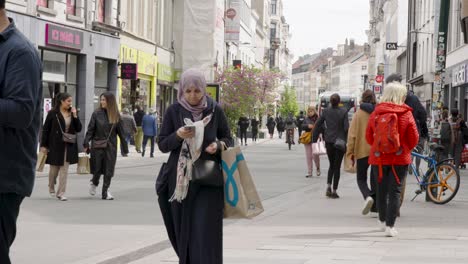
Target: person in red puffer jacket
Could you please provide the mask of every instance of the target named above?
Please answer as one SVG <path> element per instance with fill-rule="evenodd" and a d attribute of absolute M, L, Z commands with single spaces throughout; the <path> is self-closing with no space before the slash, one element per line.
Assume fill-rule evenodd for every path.
<path fill-rule="evenodd" d="M 369 164 L 374 167 L 373 172 L 378 174 L 377 203 L 379 214 L 379 220 L 380 228 L 385 231 L 387 236 L 395 237 L 398 233 L 394 227 L 400 202 L 401 184 L 406 176 L 409 164 L 411 164 L 411 153 L 413 149 L 417 144 L 419 140 L 419 136 L 416 124 L 412 114 L 412 108 L 404 104 L 407 93 L 406 87 L 399 83 L 393 82 L 386 86 L 380 102 L 373 113 L 371 114 L 366 132 L 366 140 L 372 146 L 369 158 Z M 395 113 L 397 121 L 394 127 L 398 131 L 396 134 L 390 133 L 384 137 L 378 132 L 383 124 L 376 124 L 384 116 L 391 117 Z M 382 152 L 383 147 L 380 142 L 387 141 L 397 134 L 395 138 L 398 142 L 398 150 L 391 152 Z M 388 123 L 383 125 L 392 128 Z"/>

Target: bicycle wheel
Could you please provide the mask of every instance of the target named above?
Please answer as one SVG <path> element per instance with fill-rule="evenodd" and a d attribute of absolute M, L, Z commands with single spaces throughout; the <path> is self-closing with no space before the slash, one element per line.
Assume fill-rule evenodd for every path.
<path fill-rule="evenodd" d="M 452 164 L 448 163 L 444 163 L 437 166 L 436 169 L 438 175 L 436 176 L 435 171 L 432 171 L 428 178 L 428 183 L 426 191 L 429 197 L 434 203 L 439 204 L 443 204 L 447 203 L 453 199 L 457 193 L 460 185 L 460 176 L 458 170 Z"/>

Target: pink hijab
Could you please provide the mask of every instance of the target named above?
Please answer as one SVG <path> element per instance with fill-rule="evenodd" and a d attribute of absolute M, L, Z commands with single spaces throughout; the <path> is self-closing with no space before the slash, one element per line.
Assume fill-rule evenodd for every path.
<path fill-rule="evenodd" d="M 203 115 L 203 111 L 207 108 L 206 85 L 206 81 L 203 73 L 195 68 L 192 68 L 185 71 L 181 76 L 179 89 L 178 94 L 178 102 L 187 110 L 193 114 L 194 121 L 198 121 L 202 119 Z M 190 105 L 187 101 L 184 96 L 185 91 L 192 85 L 200 90 L 204 94 L 201 100 L 198 105 Z"/>

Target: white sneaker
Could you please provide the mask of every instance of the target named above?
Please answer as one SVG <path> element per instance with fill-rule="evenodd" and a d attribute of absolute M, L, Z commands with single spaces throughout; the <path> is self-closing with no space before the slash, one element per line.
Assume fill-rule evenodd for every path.
<path fill-rule="evenodd" d="M 398 234 L 397 230 L 393 227 L 391 227 L 387 226 L 385 230 L 386 236 L 389 237 L 396 237 Z"/>
<path fill-rule="evenodd" d="M 56 196 L 55 192 L 50 192 L 49 194 L 51 198 L 56 198 Z"/>
<path fill-rule="evenodd" d="M 381 222 L 379 219 L 378 222 L 379 230 L 383 232 L 384 231 L 386 231 L 386 226 L 385 222 Z"/>
<path fill-rule="evenodd" d="M 97 186 L 92 183 L 90 183 L 90 187 L 89 191 L 90 195 L 95 196 L 96 192 L 96 190 Z"/>
<path fill-rule="evenodd" d="M 105 200 L 114 200 L 114 198 L 109 191 L 107 191 L 107 195 L 106 198 L 102 198 Z"/>
<path fill-rule="evenodd" d="M 372 197 L 367 197 L 364 204 L 364 209 L 363 207 L 362 213 L 363 215 L 367 215 L 370 211 L 374 203 L 374 201 Z"/>
<path fill-rule="evenodd" d="M 377 212 L 370 212 L 369 214 L 371 218 L 378 218 L 378 216 L 379 216 Z"/>
<path fill-rule="evenodd" d="M 67 198 L 64 196 L 60 196 L 62 197 L 56 197 L 61 201 L 67 201 Z"/>

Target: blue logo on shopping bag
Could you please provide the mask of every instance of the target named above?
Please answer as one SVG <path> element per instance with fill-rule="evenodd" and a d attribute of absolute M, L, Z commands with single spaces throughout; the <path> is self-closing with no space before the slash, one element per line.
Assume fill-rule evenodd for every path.
<path fill-rule="evenodd" d="M 225 172 L 227 176 L 226 182 L 225 185 L 225 195 L 227 203 L 233 207 L 236 207 L 239 200 L 239 193 L 237 184 L 234 178 L 234 174 L 235 172 L 238 168 L 238 163 L 241 161 L 245 160 L 243 155 L 239 153 L 236 157 L 236 161 L 233 163 L 231 168 L 229 168 L 225 161 L 222 161 L 222 167 Z M 232 198 L 230 197 L 229 192 L 229 187 L 232 186 L 233 193 Z"/>

